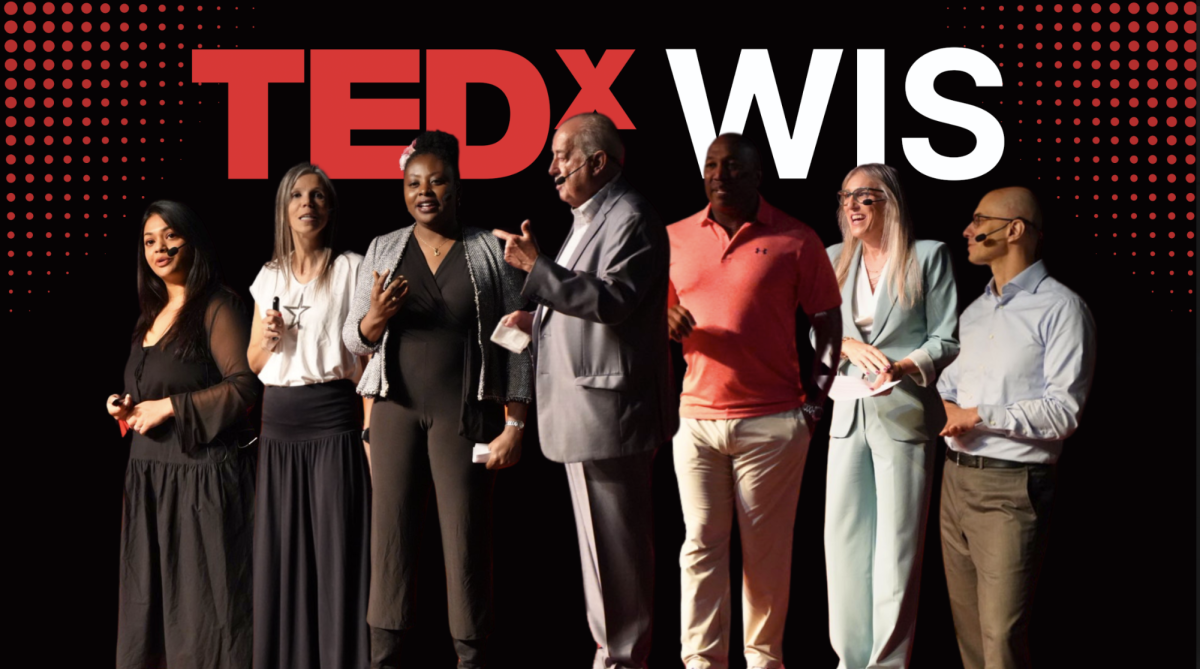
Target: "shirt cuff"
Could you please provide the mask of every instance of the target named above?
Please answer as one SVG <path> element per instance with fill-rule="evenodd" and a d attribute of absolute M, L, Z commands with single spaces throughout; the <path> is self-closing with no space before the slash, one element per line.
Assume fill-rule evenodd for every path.
<path fill-rule="evenodd" d="M 997 405 L 978 405 L 976 409 L 981 421 L 977 426 L 981 429 L 993 432 L 1005 432 L 1004 426 L 1007 413 L 1005 407 Z"/>
<path fill-rule="evenodd" d="M 957 396 L 956 391 L 950 390 L 940 390 L 939 393 L 943 401 L 949 402 L 957 404 Z"/>
<path fill-rule="evenodd" d="M 372 342 L 367 339 L 363 333 L 361 327 L 361 323 L 363 319 L 359 319 L 359 324 L 354 328 L 361 344 L 365 347 L 377 352 L 379 344 L 382 342 L 382 335 L 378 342 Z M 385 334 L 386 332 L 386 326 L 385 328 Z M 365 314 L 363 318 L 365 319 Z"/>
<path fill-rule="evenodd" d="M 914 379 L 918 386 L 923 387 L 928 387 L 935 383 L 936 379 L 936 370 L 932 358 L 927 352 L 922 349 L 916 349 L 906 357 L 916 365 L 919 375 L 915 375 Z"/>

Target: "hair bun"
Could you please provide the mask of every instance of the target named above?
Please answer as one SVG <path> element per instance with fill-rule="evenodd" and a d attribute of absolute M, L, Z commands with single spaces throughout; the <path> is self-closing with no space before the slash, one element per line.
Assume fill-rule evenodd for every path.
<path fill-rule="evenodd" d="M 452 168 L 456 175 L 458 174 L 459 150 L 459 141 L 454 135 L 438 130 L 422 133 L 415 141 L 413 155 L 428 153 L 438 156 L 441 160 Z"/>

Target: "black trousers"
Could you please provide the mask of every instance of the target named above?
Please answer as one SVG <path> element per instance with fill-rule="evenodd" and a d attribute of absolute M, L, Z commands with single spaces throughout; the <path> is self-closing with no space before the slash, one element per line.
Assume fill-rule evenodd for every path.
<path fill-rule="evenodd" d="M 494 476 L 483 464 L 472 464 L 472 442 L 458 435 L 460 413 L 448 411 L 428 412 L 382 399 L 372 406 L 371 435 L 373 493 L 371 589 L 367 620 L 372 627 L 401 631 L 414 625 L 418 546 L 421 516 L 432 488 L 436 502 L 445 561 L 450 633 L 454 639 L 473 640 L 486 638 L 491 628 L 491 498 Z"/>

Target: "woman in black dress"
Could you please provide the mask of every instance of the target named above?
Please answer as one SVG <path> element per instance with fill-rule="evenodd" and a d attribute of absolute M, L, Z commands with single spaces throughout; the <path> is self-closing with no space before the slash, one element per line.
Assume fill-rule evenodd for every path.
<path fill-rule="evenodd" d="M 117 669 L 167 666 L 171 669 L 247 669 L 251 653 L 251 547 L 253 512 L 253 463 L 246 412 L 259 397 L 259 383 L 247 366 L 248 323 L 235 295 L 220 284 L 208 237 L 195 214 L 182 204 L 159 200 L 148 207 L 143 219 L 138 275 L 141 310 L 124 376 L 125 391 L 105 402 L 110 414 L 133 434 L 125 484 L 120 562 Z"/>
<path fill-rule="evenodd" d="M 522 275 L 503 262 L 503 249 L 491 232 L 461 226 L 456 216 L 459 186 L 458 141 L 452 136 L 435 130 L 419 136 L 403 168 L 406 205 L 416 224 L 373 240 L 364 259 L 343 337 L 348 349 L 362 355 L 373 353 L 358 391 L 375 399 L 370 423 L 373 495 L 371 582 L 367 620 L 371 627 L 372 668 L 395 667 L 403 632 L 414 624 L 415 569 L 420 516 L 430 487 L 434 487 L 445 560 L 450 626 L 461 669 L 485 666 L 486 639 L 491 628 L 491 567 L 490 504 L 494 469 L 510 466 L 518 461 L 527 406 L 531 399 L 532 362 L 528 353 L 512 353 L 489 341 L 500 318 L 520 307 Z M 490 453 L 487 465 L 471 463 L 474 444 L 487 443 Z"/>
<path fill-rule="evenodd" d="M 354 390 L 362 370 L 362 359 L 346 350 L 341 337 L 362 255 L 338 252 L 334 246 L 338 208 L 335 186 L 320 168 L 304 162 L 288 171 L 278 186 L 275 211 L 275 251 L 250 288 L 256 311 L 247 358 L 265 386 L 257 483 L 254 558 L 254 669 L 365 669 L 369 652 L 366 613 L 369 578 L 370 481 L 362 440 L 362 401 Z"/>

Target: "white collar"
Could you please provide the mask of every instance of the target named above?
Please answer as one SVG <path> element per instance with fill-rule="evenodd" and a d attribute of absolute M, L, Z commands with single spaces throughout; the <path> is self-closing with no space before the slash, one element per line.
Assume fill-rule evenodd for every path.
<path fill-rule="evenodd" d="M 615 176 L 597 191 L 591 198 L 577 208 L 572 208 L 572 214 L 577 219 L 582 217 L 584 225 L 589 225 L 596 214 L 606 199 L 612 187 L 616 180 Z"/>

